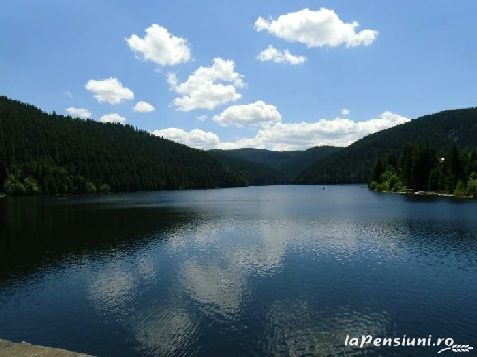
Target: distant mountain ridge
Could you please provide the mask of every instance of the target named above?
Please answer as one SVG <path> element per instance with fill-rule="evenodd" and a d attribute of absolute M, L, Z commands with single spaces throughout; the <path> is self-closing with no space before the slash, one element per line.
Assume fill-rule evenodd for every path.
<path fill-rule="evenodd" d="M 314 164 L 326 157 L 343 149 L 343 148 L 328 146 L 309 148 L 304 151 L 271 151 L 263 149 L 251 149 L 251 148 L 227 150 L 209 150 L 208 153 L 214 157 L 231 170 L 237 170 L 243 175 L 250 185 L 262 185 L 292 183 L 297 173 L 309 166 Z"/>
<path fill-rule="evenodd" d="M 166 139 L 156 137 L 143 130 L 138 130 L 129 125 L 105 124 L 92 120 L 82 120 L 43 112 L 34 106 L 0 96 L 0 191 L 15 192 L 19 194 L 50 194 L 175 189 L 244 186 L 245 185 L 366 183 L 371 167 L 378 156 L 398 155 L 406 144 L 429 144 L 441 153 L 455 143 L 461 149 L 469 150 L 477 148 L 477 108 L 450 110 L 421 117 L 408 122 L 367 136 L 344 148 L 327 146 L 315 147 L 302 151 L 271 151 L 263 149 L 203 150 L 193 149 Z"/>
<path fill-rule="evenodd" d="M 436 148 L 437 152 L 441 152 L 455 143 L 461 149 L 469 150 L 477 148 L 477 108 L 448 110 L 414 119 L 409 122 L 369 135 L 357 141 L 346 148 L 323 159 L 317 163 L 301 171 L 295 179 L 294 183 L 298 184 L 349 183 L 362 183 L 367 182 L 370 168 L 378 156 L 384 157 L 392 153 L 398 155 L 407 143 L 422 144 L 428 144 Z"/>
<path fill-rule="evenodd" d="M 272 167 L 260 162 L 249 160 L 251 161 L 242 158 L 238 155 L 231 154 L 228 150 L 211 150 L 206 152 L 217 160 L 226 168 L 230 170 L 239 172 L 245 179 L 249 185 L 253 186 L 287 184 L 291 183 L 292 179 L 283 171 L 278 168 Z"/>
<path fill-rule="evenodd" d="M 240 158 L 247 161 L 256 163 L 260 164 L 264 164 L 270 167 L 276 168 L 280 168 L 282 164 L 283 164 L 302 151 L 273 151 L 264 149 L 246 148 L 241 149 L 219 150 L 218 149 L 210 150 L 210 152 L 215 152 L 219 151 L 223 153 L 230 157 L 235 157 Z"/>

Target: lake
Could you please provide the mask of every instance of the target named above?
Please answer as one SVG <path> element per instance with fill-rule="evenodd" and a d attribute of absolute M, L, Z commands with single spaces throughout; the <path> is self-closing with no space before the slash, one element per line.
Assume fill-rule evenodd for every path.
<path fill-rule="evenodd" d="M 68 349 L 101 356 L 433 356 L 445 346 L 373 346 L 367 343 L 362 348 L 349 344 L 353 338 L 370 335 L 374 338 L 427 338 L 434 343 L 439 338 L 451 338 L 455 344 L 477 346 L 477 201 L 432 197 L 417 197 L 369 192 L 363 185 L 337 186 L 273 186 L 193 191 L 153 192 L 86 196 L 7 198 L 0 199 L 0 338 Z M 450 349 L 440 355 L 454 355 Z"/>

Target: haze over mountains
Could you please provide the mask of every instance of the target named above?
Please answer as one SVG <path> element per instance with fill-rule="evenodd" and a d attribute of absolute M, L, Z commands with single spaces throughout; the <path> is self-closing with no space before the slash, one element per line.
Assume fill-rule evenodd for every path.
<path fill-rule="evenodd" d="M 344 148 L 325 146 L 311 148 L 305 151 L 273 151 L 258 149 L 214 150 L 206 151 L 194 149 L 150 134 L 127 125 L 102 123 L 45 113 L 33 106 L 0 96 L 0 190 L 13 194 L 49 194 L 174 189 L 209 188 L 251 185 L 290 184 L 362 183 L 367 181 L 371 165 L 377 157 L 400 152 L 406 143 L 431 144 L 438 152 L 454 144 L 463 149 L 477 149 L 477 108 L 449 110 L 415 119 L 407 123 L 369 135 Z"/>

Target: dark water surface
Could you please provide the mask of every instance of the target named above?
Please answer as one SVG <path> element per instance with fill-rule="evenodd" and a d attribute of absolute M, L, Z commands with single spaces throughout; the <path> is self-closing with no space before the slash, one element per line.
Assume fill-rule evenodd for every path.
<path fill-rule="evenodd" d="M 80 351 L 101 356 L 316 356 L 351 355 L 394 356 L 434 356 L 442 347 L 359 347 L 345 346 L 346 336 L 359 337 L 363 334 L 378 337 L 453 338 L 456 343 L 474 346 L 469 356 L 477 353 L 477 201 L 370 193 L 362 186 L 339 186 L 278 186 L 196 191 L 139 193 L 57 198 L 0 198 L 0 338 Z"/>

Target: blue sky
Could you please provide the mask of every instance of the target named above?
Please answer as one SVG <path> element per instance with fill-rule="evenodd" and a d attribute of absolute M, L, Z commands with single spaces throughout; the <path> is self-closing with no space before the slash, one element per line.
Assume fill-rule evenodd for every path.
<path fill-rule="evenodd" d="M 304 1 L 260 0 L 252 2 L 238 1 L 141 1 L 3 0 L 0 13 L 1 49 L 0 56 L 0 94 L 36 105 L 46 111 L 104 121 L 120 121 L 198 148 L 228 148 L 251 147 L 279 150 L 298 150 L 321 145 L 347 145 L 365 135 L 440 110 L 475 106 L 477 98 L 477 20 L 477 0 L 450 1 L 432 0 L 390 2 L 380 1 Z"/>

